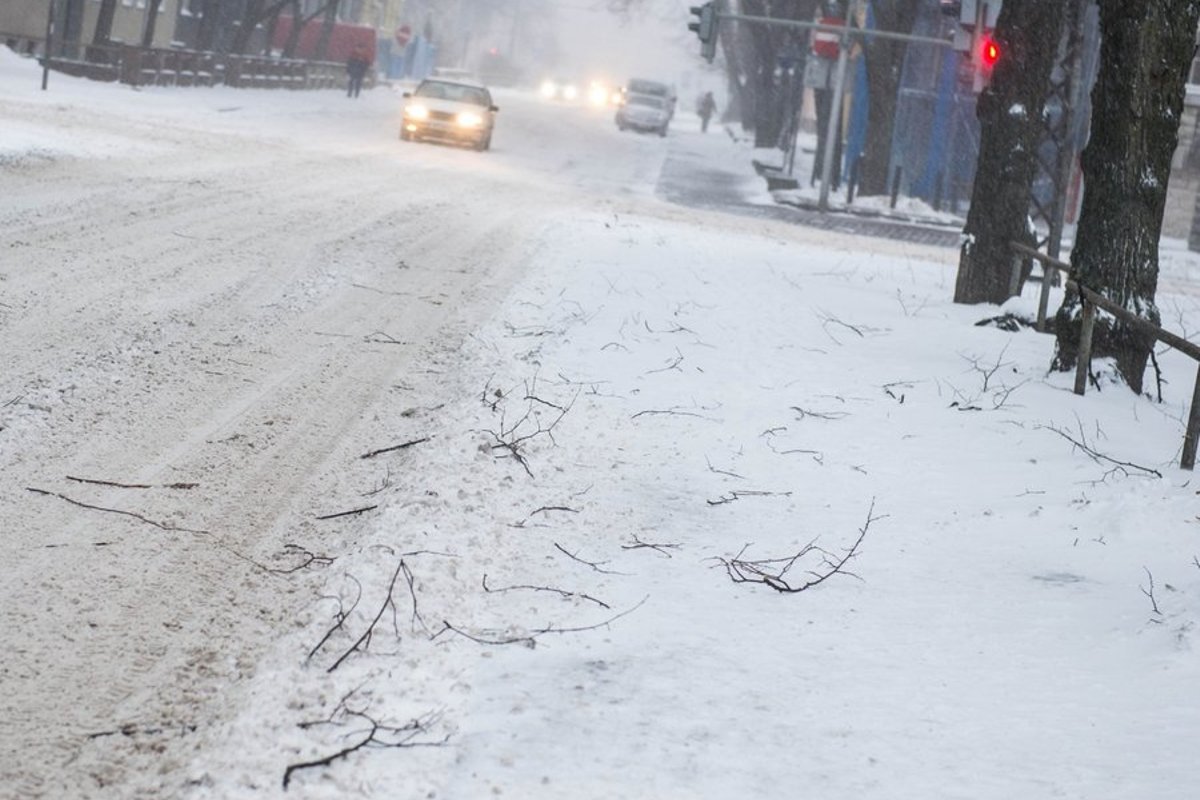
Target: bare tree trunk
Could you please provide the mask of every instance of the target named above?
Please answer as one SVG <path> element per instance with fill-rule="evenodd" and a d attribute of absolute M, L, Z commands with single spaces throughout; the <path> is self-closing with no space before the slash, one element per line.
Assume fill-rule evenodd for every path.
<path fill-rule="evenodd" d="M 291 0 L 291 6 L 292 26 L 285 41 L 282 53 L 284 58 L 294 58 L 302 32 L 310 18 L 302 15 L 300 0 Z"/>
<path fill-rule="evenodd" d="M 98 13 L 92 43 L 94 45 L 104 45 L 110 43 L 115 13 L 117 0 L 102 0 Z"/>
<path fill-rule="evenodd" d="M 248 0 L 238 26 L 237 30 L 230 47 L 231 54 L 239 55 L 245 55 L 251 38 L 261 18 L 263 4 L 265 0 Z"/>
<path fill-rule="evenodd" d="M 340 0 L 332 0 L 325 9 L 323 24 L 313 57 L 318 60 L 326 60 L 328 49 L 340 4 Z"/>
<path fill-rule="evenodd" d="M 1155 302 L 1158 272 L 1158 248 L 1172 158 L 1177 145 L 1188 73 L 1194 56 L 1200 4 L 1192 0 L 1099 0 L 1102 45 L 1099 72 L 1092 97 L 1093 105 L 1091 137 L 1081 157 L 1085 190 L 1072 258 L 1072 270 L 1078 282 L 1156 325 L 1160 317 Z M 1091 353 L 1099 357 L 1114 357 L 1120 375 L 1134 392 L 1142 393 L 1144 371 L 1154 342 L 1137 330 L 1106 315 L 1096 317 Z M 1057 350 L 1053 367 L 1071 370 L 1077 361 L 1081 313 L 1080 297 L 1071 291 L 1056 315 Z"/>
<path fill-rule="evenodd" d="M 221 15 L 221 0 L 205 0 L 202 7 L 202 14 L 199 23 L 195 45 L 196 49 L 203 51 L 213 50 L 219 19 Z"/>
<path fill-rule="evenodd" d="M 907 50 L 907 42 L 874 38 L 863 45 L 867 73 L 869 100 L 868 126 L 863 156 L 860 165 L 858 193 L 863 196 L 888 194 L 889 172 L 894 126 L 903 66 Z M 923 0 L 876 0 L 873 7 L 876 27 L 881 30 L 907 34 L 912 31 Z"/>
<path fill-rule="evenodd" d="M 756 148 L 771 148 L 777 144 L 781 122 L 779 112 L 781 105 L 775 73 L 776 54 L 775 37 L 770 30 L 762 26 L 755 26 L 752 31 L 755 43 L 753 69 L 756 102 L 754 128 Z"/>
<path fill-rule="evenodd" d="M 147 8 L 145 25 L 141 42 L 141 46 L 145 48 L 152 48 L 155 35 L 158 16 L 161 8 L 162 0 L 150 0 Z"/>
<path fill-rule="evenodd" d="M 1014 256 L 1009 244 L 1014 241 L 1028 242 L 1028 210 L 1036 167 L 1036 151 L 1042 137 L 1041 121 L 1065 15 L 1065 3 L 1040 0 L 1005 0 L 994 34 L 1003 56 L 996 65 L 990 82 L 977 99 L 977 113 L 981 126 L 980 150 L 972 197 L 966 223 L 954 300 L 959 303 L 1002 303 L 1012 295 Z"/>

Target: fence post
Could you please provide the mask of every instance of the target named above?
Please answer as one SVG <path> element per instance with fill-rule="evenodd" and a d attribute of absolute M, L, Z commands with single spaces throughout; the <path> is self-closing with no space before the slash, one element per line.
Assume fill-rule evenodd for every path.
<path fill-rule="evenodd" d="M 1081 292 L 1082 318 L 1074 387 L 1074 393 L 1081 396 L 1085 394 L 1087 381 L 1090 369 L 1092 341 L 1096 309 L 1095 305 L 1085 298 Z"/>
<path fill-rule="evenodd" d="M 1019 296 L 1021 287 L 1021 278 L 1024 256 L 1019 252 L 1013 251 L 1010 281 L 1008 296 L 1013 297 Z"/>
<path fill-rule="evenodd" d="M 1194 467 L 1198 441 L 1197 440 L 1200 433 L 1200 366 L 1198 366 L 1197 378 L 1194 388 L 1181 460 L 1181 469 L 1192 470 Z"/>
<path fill-rule="evenodd" d="M 1054 276 L 1057 276 L 1058 270 L 1049 266 L 1044 261 L 1042 264 L 1042 281 L 1039 293 L 1038 314 L 1036 328 L 1039 332 L 1046 332 L 1050 289 Z"/>
<path fill-rule="evenodd" d="M 894 169 L 890 198 L 890 208 L 895 209 L 897 205 L 902 175 L 902 166 L 898 165 Z"/>

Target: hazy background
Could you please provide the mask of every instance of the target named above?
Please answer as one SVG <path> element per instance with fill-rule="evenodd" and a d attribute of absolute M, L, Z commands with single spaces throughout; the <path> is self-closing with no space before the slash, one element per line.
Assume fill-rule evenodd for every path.
<path fill-rule="evenodd" d="M 720 86 L 720 75 L 699 57 L 699 43 L 688 29 L 690 0 L 410 0 L 405 10 L 415 31 L 428 23 L 442 49 L 441 64 L 471 68 L 487 52 L 509 59 L 520 72 L 525 83 L 536 83 L 549 76 L 580 81 L 602 79 L 619 84 L 631 77 L 659 79 L 676 84 L 683 93 Z"/>

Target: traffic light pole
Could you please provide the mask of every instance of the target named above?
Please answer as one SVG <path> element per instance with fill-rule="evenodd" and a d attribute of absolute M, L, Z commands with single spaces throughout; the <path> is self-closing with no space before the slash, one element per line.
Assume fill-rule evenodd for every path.
<path fill-rule="evenodd" d="M 835 140 L 839 133 L 846 76 L 849 58 L 849 26 L 842 29 L 839 45 L 839 51 L 835 74 L 831 107 L 824 143 L 824 150 L 822 156 L 822 170 L 818 209 L 822 212 L 827 211 L 834 164 Z"/>

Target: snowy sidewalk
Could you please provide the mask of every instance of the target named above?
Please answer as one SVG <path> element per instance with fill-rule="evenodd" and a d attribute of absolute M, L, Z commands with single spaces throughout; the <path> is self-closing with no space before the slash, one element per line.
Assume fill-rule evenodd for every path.
<path fill-rule="evenodd" d="M 710 216 L 675 222 L 643 216 L 560 221 L 549 230 L 535 275 L 473 340 L 434 442 L 405 458 L 398 488 L 358 551 L 330 570 L 326 595 L 363 599 L 342 632 L 306 667 L 302 657 L 330 626 L 337 604 L 317 602 L 303 628 L 237 700 L 246 709 L 238 725 L 209 742 L 225 744 L 200 758 L 202 797 L 255 796 L 285 765 L 325 756 L 361 736 L 361 721 L 337 717 L 338 701 L 391 724 L 422 718 L 417 750 L 364 750 L 322 769 L 295 771 L 291 791 L 302 797 L 397 796 L 562 798 L 721 798 L 791 789 L 826 798 L 1188 797 L 1200 774 L 1190 746 L 1200 727 L 1189 693 L 1200 675 L 1191 648 L 1200 595 L 1193 491 L 1172 464 L 1181 438 L 1182 388 L 1161 407 L 1117 387 L 1079 399 L 1067 391 L 1068 376 L 1046 375 L 1050 338 L 973 326 L 981 311 L 948 302 L 953 269 L 896 245 L 873 245 L 763 222 L 756 234 L 736 233 L 734 219 Z M 720 559 L 788 558 L 812 542 L 835 558 L 853 543 L 873 515 L 852 569 L 798 595 L 730 581 Z M 368 624 L 401 558 L 414 578 L 393 593 L 398 621 L 329 675 L 324 671 Z M 1063 436 L 1081 437 L 1143 471 L 1093 462 Z M 826 568 L 815 551 L 787 575 L 798 584 Z M 497 442 L 527 434 L 521 464 Z M 295 723 L 326 717 L 341 724 L 301 729 Z M 1158 614 L 1145 592 L 1152 572 Z"/>

